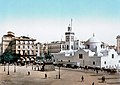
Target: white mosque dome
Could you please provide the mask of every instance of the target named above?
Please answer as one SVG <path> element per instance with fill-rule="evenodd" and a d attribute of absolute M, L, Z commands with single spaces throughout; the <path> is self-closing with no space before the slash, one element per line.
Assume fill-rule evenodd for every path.
<path fill-rule="evenodd" d="M 93 36 L 86 41 L 89 43 L 100 43 L 102 42 L 93 35 Z"/>

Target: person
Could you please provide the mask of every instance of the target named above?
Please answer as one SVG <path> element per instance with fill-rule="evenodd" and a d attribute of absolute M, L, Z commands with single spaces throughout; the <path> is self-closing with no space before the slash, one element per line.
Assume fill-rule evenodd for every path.
<path fill-rule="evenodd" d="M 102 76 L 102 82 L 105 82 L 105 76 Z"/>
<path fill-rule="evenodd" d="M 28 75 L 30 75 L 30 71 L 28 71 Z"/>
<path fill-rule="evenodd" d="M 81 82 L 84 82 L 84 77 L 82 75 L 81 80 Z"/>
<path fill-rule="evenodd" d="M 47 78 L 47 74 L 45 74 L 45 80 Z"/>
<path fill-rule="evenodd" d="M 97 75 L 98 74 L 98 70 L 96 70 Z"/>
<path fill-rule="evenodd" d="M 94 82 L 91 84 L 94 85 Z"/>

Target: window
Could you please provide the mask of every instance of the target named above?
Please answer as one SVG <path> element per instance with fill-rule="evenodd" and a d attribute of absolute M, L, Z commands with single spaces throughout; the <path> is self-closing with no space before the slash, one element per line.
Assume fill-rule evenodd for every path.
<path fill-rule="evenodd" d="M 78 42 L 75 44 L 78 45 Z"/>
<path fill-rule="evenodd" d="M 23 46 L 23 50 L 25 48 L 24 44 Z"/>
<path fill-rule="evenodd" d="M 90 47 L 88 44 L 87 46 L 88 50 Z"/>
<path fill-rule="evenodd" d="M 71 36 L 71 41 L 74 41 L 74 36 Z"/>
<path fill-rule="evenodd" d="M 35 48 L 38 49 L 38 47 Z"/>
<path fill-rule="evenodd" d="M 70 62 L 70 60 L 67 61 Z"/>
<path fill-rule="evenodd" d="M 79 54 L 79 59 L 82 59 L 83 58 L 83 54 Z"/>
<path fill-rule="evenodd" d="M 71 45 L 71 49 L 73 49 L 73 45 Z"/>
<path fill-rule="evenodd" d="M 120 59 L 118 62 L 120 63 Z"/>
<path fill-rule="evenodd" d="M 34 51 L 32 49 L 32 55 L 34 55 Z"/>
<path fill-rule="evenodd" d="M 20 44 L 20 41 L 18 41 L 18 44 Z"/>
<path fill-rule="evenodd" d="M 104 61 L 104 64 L 106 64 L 106 61 Z"/>
<path fill-rule="evenodd" d="M 29 44 L 30 44 L 29 40 L 28 43 Z"/>
<path fill-rule="evenodd" d="M 101 45 L 101 48 L 103 48 L 103 45 Z"/>
<path fill-rule="evenodd" d="M 95 65 L 95 61 L 93 61 L 93 65 Z"/>
<path fill-rule="evenodd" d="M 28 52 L 28 56 L 30 54 L 29 50 Z"/>
<path fill-rule="evenodd" d="M 112 58 L 114 58 L 114 54 L 112 54 Z"/>
<path fill-rule="evenodd" d="M 25 55 L 25 50 L 23 50 L 23 55 Z"/>
<path fill-rule="evenodd" d="M 33 48 L 34 48 L 33 44 L 32 47 Z"/>
<path fill-rule="evenodd" d="M 25 41 L 23 41 L 23 44 L 25 44 Z"/>
<path fill-rule="evenodd" d="M 64 45 L 62 45 L 62 49 L 64 49 Z"/>
<path fill-rule="evenodd" d="M 66 36 L 66 42 L 69 42 L 70 38 L 69 36 Z"/>
<path fill-rule="evenodd" d="M 18 50 L 18 54 L 20 54 L 20 50 Z"/>
<path fill-rule="evenodd" d="M 67 50 L 69 50 L 69 45 L 67 45 Z"/>
<path fill-rule="evenodd" d="M 32 44 L 34 44 L 34 41 L 32 41 Z"/>
<path fill-rule="evenodd" d="M 17 47 L 20 48 L 20 46 Z"/>

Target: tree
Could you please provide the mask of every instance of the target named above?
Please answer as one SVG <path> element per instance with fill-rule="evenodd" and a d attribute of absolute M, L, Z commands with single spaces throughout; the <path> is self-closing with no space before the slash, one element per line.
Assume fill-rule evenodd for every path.
<path fill-rule="evenodd" d="M 0 61 L 1 63 L 8 62 L 12 63 L 17 62 L 17 61 L 20 57 L 20 54 L 17 54 L 9 52 L 4 52 L 6 53 L 2 53 L 4 54 L 0 56 Z"/>
<path fill-rule="evenodd" d="M 47 60 L 51 60 L 53 56 L 53 55 L 50 54 L 48 50 L 48 53 L 44 53 L 46 61 Z"/>

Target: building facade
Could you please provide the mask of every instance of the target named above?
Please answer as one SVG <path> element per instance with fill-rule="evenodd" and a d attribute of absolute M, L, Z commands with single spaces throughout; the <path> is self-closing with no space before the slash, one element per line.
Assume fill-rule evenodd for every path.
<path fill-rule="evenodd" d="M 8 46 L 11 40 L 15 38 L 15 34 L 13 32 L 9 31 L 9 33 L 8 31 L 6 35 L 3 35 L 2 40 L 2 52 L 1 50 L 2 54 L 3 54 Z"/>
<path fill-rule="evenodd" d="M 102 42 L 93 34 L 94 35 L 87 40 L 80 43 L 79 44 L 79 40 L 74 40 L 74 36 L 75 34 L 76 33 L 72 32 L 72 27 L 70 27 L 69 25 L 67 33 L 66 31 L 65 34 L 65 40 L 64 44 L 60 44 L 62 45 L 61 51 L 57 53 L 53 53 L 54 56 L 53 61 L 57 63 L 57 62 L 61 62 L 61 63 L 65 64 L 65 62 L 67 63 L 71 63 L 78 66 L 84 66 L 82 67 L 87 66 L 95 67 L 106 68 L 111 68 L 120 69 L 120 57 L 117 53 L 118 52 L 119 54 L 120 50 L 120 38 L 118 35 L 117 38 L 117 52 L 116 52 L 114 48 L 109 46 L 109 45 L 103 42 Z"/>
<path fill-rule="evenodd" d="M 62 47 L 62 46 L 64 43 L 64 41 L 55 41 L 57 42 L 53 42 L 46 44 L 47 50 L 48 48 L 47 52 L 52 53 L 57 53 L 61 51 Z"/>
<path fill-rule="evenodd" d="M 39 42 L 35 44 L 36 46 L 36 53 L 39 58 L 42 54 L 43 52 L 43 47 L 42 43 Z"/>
<path fill-rule="evenodd" d="M 25 36 L 15 37 L 15 34 L 14 33 L 9 31 L 8 33 L 7 31 L 7 35 L 3 35 L 2 39 L 1 50 L 2 55 L 4 52 L 9 52 L 17 54 L 20 54 L 20 60 L 18 61 L 34 61 L 36 58 L 37 53 L 36 50 L 37 50 L 36 47 L 37 47 L 36 44 L 36 39 L 35 39 L 28 37 Z"/>
<path fill-rule="evenodd" d="M 66 56 L 74 55 L 73 52 L 74 51 L 78 50 L 80 45 L 80 41 L 79 40 L 75 40 L 75 38 L 74 40 L 75 34 L 72 30 L 72 28 L 69 24 L 67 32 L 65 32 L 65 41 L 57 41 L 46 44 L 48 50 L 46 51 L 49 51 L 51 53 L 62 53 L 66 52 L 67 49 L 68 53 L 67 51 Z"/>
<path fill-rule="evenodd" d="M 119 35 L 116 37 L 117 41 L 117 45 L 116 49 L 118 54 L 120 54 L 120 35 Z"/>
<path fill-rule="evenodd" d="M 54 55 L 54 61 L 57 62 L 65 62 L 69 63 L 67 62 L 80 66 L 84 66 L 82 67 L 87 66 L 95 67 L 106 68 L 111 68 L 120 69 L 120 57 L 114 49 L 109 49 L 108 47 L 104 47 L 100 40 L 99 40 L 94 36 L 90 38 L 86 41 L 84 48 L 80 48 L 80 49 L 76 51 L 72 51 L 74 55 L 69 55 L 69 56 L 67 55 L 66 57 L 67 52 L 69 52 L 67 49 L 65 53 L 65 51 L 60 53 L 56 53 L 52 54 Z"/>
<path fill-rule="evenodd" d="M 21 61 L 34 61 L 36 57 L 37 53 L 36 55 L 36 50 L 35 41 L 37 40 L 29 37 L 23 36 L 19 37 L 15 37 L 14 40 L 13 38 L 9 44 L 8 48 L 6 49 L 10 51 L 10 49 L 12 53 L 20 54 L 20 57 Z"/>

